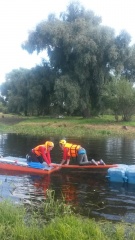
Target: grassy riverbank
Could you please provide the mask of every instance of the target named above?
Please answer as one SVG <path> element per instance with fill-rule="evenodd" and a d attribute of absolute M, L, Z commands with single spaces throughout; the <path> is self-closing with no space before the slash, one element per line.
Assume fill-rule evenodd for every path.
<path fill-rule="evenodd" d="M 60 201 L 54 200 L 54 196 L 50 190 L 48 197 L 45 202 L 39 204 L 37 209 L 32 207 L 16 205 L 10 202 L 0 202 L 0 240 L 39 240 L 43 239 L 50 240 L 79 240 L 77 239 L 85 240 L 90 239 L 97 240 L 127 240 L 131 240 L 135 239 L 135 224 L 113 223 L 105 221 L 101 221 L 97 222 L 93 219 L 84 218 L 79 215 L 74 214 L 70 206 L 65 204 L 64 201 Z"/>
<path fill-rule="evenodd" d="M 114 116 L 108 115 L 97 117 L 86 119 L 79 117 L 51 118 L 53 117 L 23 117 L 12 115 L 4 115 L 0 114 L 0 133 L 16 133 L 32 135 L 39 136 L 45 136 L 43 135 L 52 136 L 57 135 L 62 136 L 69 137 L 73 136 L 76 137 L 96 137 L 107 136 L 111 135 L 112 136 L 122 136 L 135 137 L 135 116 L 131 122 L 121 122 L 123 121 L 115 122 Z"/>

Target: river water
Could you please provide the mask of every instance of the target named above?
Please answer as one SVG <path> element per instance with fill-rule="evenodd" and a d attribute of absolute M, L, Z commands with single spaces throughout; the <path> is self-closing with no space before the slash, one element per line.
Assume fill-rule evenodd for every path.
<path fill-rule="evenodd" d="M 0 170 L 0 199 L 10 199 L 17 203 L 21 202 L 31 204 L 35 204 L 46 199 L 46 190 L 51 189 L 55 190 L 56 198 L 61 199 L 64 195 L 65 201 L 76 207 L 77 211 L 81 214 L 88 217 L 97 219 L 105 219 L 113 221 L 121 221 L 135 223 L 135 185 L 128 185 L 121 183 L 109 183 L 106 177 L 107 173 L 107 170 L 83 170 L 63 169 L 50 175 L 40 176 L 25 175 L 17 174 Z M 93 157 L 96 161 L 102 158 L 106 163 L 135 164 L 135 139 L 108 137 L 103 139 L 98 138 L 68 138 L 67 141 L 70 142 L 80 144 L 86 149 L 89 160 Z M 6 156 L 23 157 L 23 159 L 30 149 L 37 145 L 44 143 L 46 140 L 50 140 L 54 142 L 55 146 L 51 153 L 52 161 L 60 164 L 62 157 L 62 153 L 59 147 L 59 142 L 60 138 L 56 137 L 52 138 L 29 137 L 24 135 L 10 134 L 2 134 L 0 137 L 0 155 Z"/>

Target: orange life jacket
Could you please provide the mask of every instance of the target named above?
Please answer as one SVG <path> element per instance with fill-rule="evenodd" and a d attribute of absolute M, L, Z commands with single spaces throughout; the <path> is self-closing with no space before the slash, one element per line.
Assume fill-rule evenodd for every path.
<path fill-rule="evenodd" d="M 79 145 L 74 144 L 66 143 L 64 146 L 64 148 L 68 148 L 69 149 L 68 154 L 72 157 L 76 157 L 78 154 L 78 150 L 82 147 Z"/>
<path fill-rule="evenodd" d="M 38 145 L 38 146 L 33 149 L 35 154 L 38 156 L 41 156 L 42 154 L 40 150 L 40 147 L 42 146 L 46 151 L 45 145 Z"/>

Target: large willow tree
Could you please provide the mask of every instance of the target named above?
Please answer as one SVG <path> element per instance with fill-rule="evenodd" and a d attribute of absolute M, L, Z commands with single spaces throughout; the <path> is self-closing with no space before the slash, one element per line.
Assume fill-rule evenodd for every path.
<path fill-rule="evenodd" d="M 43 51 L 47 52 L 49 60 L 47 65 L 42 64 L 41 66 L 31 70 L 29 74 L 29 80 L 30 88 L 25 90 L 22 94 L 18 87 L 18 100 L 20 95 L 22 98 L 18 101 L 20 104 L 19 110 L 22 106 L 25 112 L 33 110 L 39 114 L 47 114 L 50 110 L 50 105 L 55 107 L 61 111 L 65 111 L 69 114 L 77 113 L 86 116 L 99 113 L 101 105 L 102 90 L 105 85 L 112 80 L 112 77 L 121 75 L 127 79 L 134 80 L 135 72 L 135 46 L 130 46 L 131 36 L 123 30 L 117 37 L 112 28 L 102 25 L 101 17 L 95 15 L 93 11 L 87 10 L 77 2 L 74 2 L 68 5 L 66 12 L 60 14 L 59 18 L 52 14 L 49 15 L 47 20 L 41 21 L 29 35 L 27 41 L 22 44 L 23 49 L 27 50 L 31 54 L 36 50 L 38 54 Z M 11 87 L 10 96 L 14 101 L 14 88 Z M 22 101 L 23 97 L 29 101 Z M 32 106 L 30 104 L 29 97 L 31 100 Z M 27 97 L 22 95 L 26 93 Z M 22 89 L 24 85 L 21 83 Z M 28 84 L 23 84 L 27 87 Z"/>
<path fill-rule="evenodd" d="M 101 18 L 97 16 L 91 11 L 85 10 L 77 1 L 69 5 L 65 13 L 61 13 L 60 18 L 56 18 L 55 15 L 49 15 L 48 19 L 38 24 L 35 30 L 30 32 L 28 40 L 21 46 L 30 53 L 36 51 L 38 53 L 44 50 L 47 51 L 51 67 L 53 67 L 59 77 L 68 75 L 67 81 L 76 83 L 80 87 L 80 91 L 77 91 L 80 95 L 78 103 L 78 107 L 82 109 L 82 113 L 89 112 L 89 110 L 99 110 L 100 104 L 100 96 L 102 85 L 110 80 L 110 71 L 113 71 L 118 74 L 124 70 L 124 63 L 129 56 L 129 51 L 128 46 L 130 42 L 130 36 L 124 32 L 115 39 L 114 29 L 101 25 Z M 57 87 L 56 88 L 58 91 L 58 85 L 59 81 L 57 79 L 56 83 Z M 64 101 L 66 104 L 66 95 Z M 58 94 L 56 94 L 56 95 L 58 99 Z"/>

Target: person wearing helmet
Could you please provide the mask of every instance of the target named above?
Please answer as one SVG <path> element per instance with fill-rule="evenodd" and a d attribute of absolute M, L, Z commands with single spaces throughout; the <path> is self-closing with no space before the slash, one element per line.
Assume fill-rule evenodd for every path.
<path fill-rule="evenodd" d="M 38 162 L 43 163 L 45 162 L 49 165 L 47 166 L 51 166 L 51 161 L 50 152 L 53 148 L 54 147 L 54 143 L 50 141 L 46 141 L 44 144 L 40 145 L 37 146 L 32 149 L 31 150 L 29 154 L 29 157 L 27 158 L 28 162 Z"/>
<path fill-rule="evenodd" d="M 63 158 L 61 162 L 61 165 L 65 164 L 66 162 L 67 166 L 70 162 L 71 157 L 72 158 L 76 158 L 77 160 L 78 165 L 88 165 L 92 164 L 97 165 L 103 165 L 105 164 L 103 160 L 101 162 L 101 160 L 97 162 L 93 159 L 90 161 L 88 159 L 86 151 L 81 145 L 71 144 L 73 143 L 67 143 L 66 140 L 60 140 L 59 143 L 61 150 L 62 148 L 63 154 Z"/>

